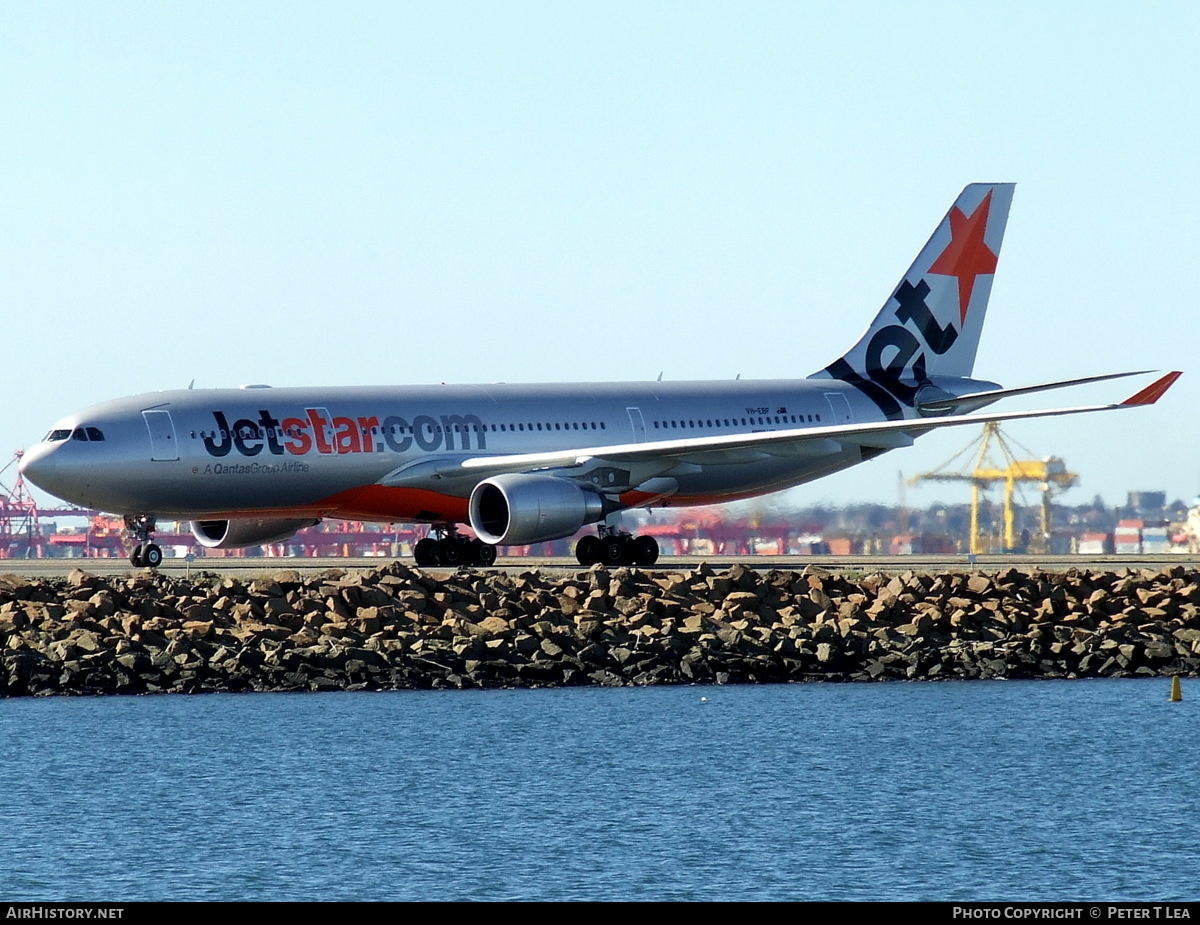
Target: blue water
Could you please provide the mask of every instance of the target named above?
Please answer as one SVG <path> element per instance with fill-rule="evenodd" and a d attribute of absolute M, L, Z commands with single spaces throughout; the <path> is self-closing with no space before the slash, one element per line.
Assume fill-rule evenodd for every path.
<path fill-rule="evenodd" d="M 700 899 L 1197 900 L 1200 684 L 1171 705 L 1166 680 L 1079 681 L 838 684 L 764 686 L 18 699 L 0 702 L 0 900 L 279 899 Z"/>

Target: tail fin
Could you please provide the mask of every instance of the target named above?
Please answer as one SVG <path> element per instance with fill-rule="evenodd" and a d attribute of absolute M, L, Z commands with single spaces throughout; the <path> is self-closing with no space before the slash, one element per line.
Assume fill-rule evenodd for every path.
<path fill-rule="evenodd" d="M 847 353 L 811 378 L 832 378 L 851 382 L 868 394 L 890 418 L 903 417 L 902 405 L 911 406 L 917 391 L 933 377 L 970 377 L 973 367 L 1014 188 L 1012 183 L 970 184 L 960 194 L 861 339 Z"/>

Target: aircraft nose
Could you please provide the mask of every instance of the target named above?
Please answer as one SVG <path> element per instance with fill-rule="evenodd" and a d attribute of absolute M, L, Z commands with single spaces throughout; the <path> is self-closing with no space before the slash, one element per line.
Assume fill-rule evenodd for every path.
<path fill-rule="evenodd" d="M 56 467 L 53 459 L 55 446 L 47 443 L 40 443 L 22 454 L 18 467 L 20 474 L 40 488 L 50 491 L 47 480 L 53 481 L 53 473 Z"/>
<path fill-rule="evenodd" d="M 24 478 L 44 491 L 57 497 L 78 502 L 77 497 L 82 484 L 80 468 L 77 461 L 73 463 L 70 458 L 64 458 L 62 450 L 66 443 L 51 443 L 43 442 L 33 447 L 23 455 L 18 468 Z"/>

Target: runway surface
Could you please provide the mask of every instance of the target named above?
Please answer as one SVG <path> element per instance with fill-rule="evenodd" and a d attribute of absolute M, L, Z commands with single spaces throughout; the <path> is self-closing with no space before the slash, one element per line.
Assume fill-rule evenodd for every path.
<path fill-rule="evenodd" d="M 1115 555 L 1093 556 L 1065 555 L 996 555 L 972 557 L 961 555 L 899 556 L 663 556 L 650 571 L 689 571 L 704 563 L 718 571 L 740 564 L 759 571 L 778 570 L 802 570 L 809 566 L 842 573 L 971 572 L 995 573 L 1010 568 L 1063 572 L 1071 569 L 1108 570 L 1127 568 L 1160 570 L 1181 566 L 1192 570 L 1200 566 L 1199 555 Z M 291 570 L 309 574 L 334 569 L 375 569 L 396 560 L 385 558 L 297 558 L 247 557 L 243 558 L 198 558 L 190 563 L 182 559 L 165 559 L 157 571 L 171 576 L 195 572 L 248 576 Z M 144 574 L 150 570 L 133 568 L 125 559 L 83 558 L 57 559 L 11 559 L 0 563 L 0 573 L 34 577 L 63 577 L 76 568 L 101 576 Z M 586 570 L 571 558 L 501 557 L 491 569 L 517 573 L 534 568 L 557 574 L 575 573 Z M 454 569 L 428 568 L 431 574 L 451 574 Z M 410 559 L 400 559 L 404 565 L 415 567 Z"/>

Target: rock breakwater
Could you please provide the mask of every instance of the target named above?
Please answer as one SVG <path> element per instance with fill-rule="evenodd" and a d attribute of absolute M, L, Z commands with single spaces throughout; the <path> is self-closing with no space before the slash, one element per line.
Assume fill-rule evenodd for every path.
<path fill-rule="evenodd" d="M 340 690 L 896 680 L 1200 675 L 1200 573 L 1192 569 L 1043 572 L 960 573 L 847 576 L 815 568 L 761 573 L 739 566 L 719 573 L 703 566 L 687 573 L 595 568 L 566 577 L 463 571 L 441 577 L 393 563 L 376 570 L 305 577 L 287 570 L 249 581 L 200 575 L 185 580 L 152 573 L 108 579 L 77 570 L 59 581 L 0 576 L 0 696 L 176 692 Z"/>

